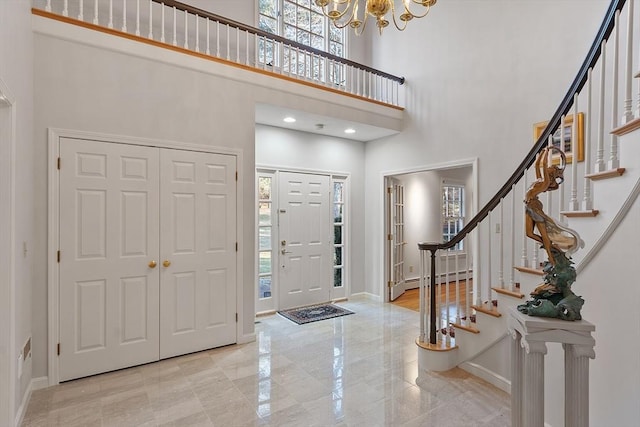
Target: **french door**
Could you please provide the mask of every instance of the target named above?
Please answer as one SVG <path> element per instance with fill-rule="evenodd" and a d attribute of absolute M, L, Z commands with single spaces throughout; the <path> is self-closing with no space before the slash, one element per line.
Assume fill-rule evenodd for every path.
<path fill-rule="evenodd" d="M 406 243 L 404 239 L 404 187 L 401 182 L 393 178 L 388 178 L 387 195 L 387 245 L 389 256 L 389 267 L 388 265 L 389 277 L 388 283 L 389 289 L 389 300 L 392 301 L 396 299 L 405 292 L 404 257 L 404 251 Z"/>
<path fill-rule="evenodd" d="M 236 260 L 235 243 L 236 217 L 235 156 L 64 138 L 60 139 L 59 205 L 60 209 L 59 327 L 60 345 L 59 365 L 61 381 L 108 371 L 235 342 L 235 268 Z"/>

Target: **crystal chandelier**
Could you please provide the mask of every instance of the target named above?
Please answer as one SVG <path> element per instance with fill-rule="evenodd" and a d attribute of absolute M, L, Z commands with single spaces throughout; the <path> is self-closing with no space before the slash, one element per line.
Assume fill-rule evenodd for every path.
<path fill-rule="evenodd" d="M 314 0 L 315 4 L 322 8 L 323 13 L 330 19 L 337 28 L 342 28 L 349 26 L 354 29 L 356 35 L 361 35 L 366 26 L 367 18 L 370 16 L 376 18 L 376 23 L 381 35 L 383 29 L 389 25 L 389 20 L 386 19 L 386 15 L 390 12 L 394 25 L 398 30 L 403 31 L 406 27 L 408 22 L 414 18 L 421 18 L 427 15 L 431 7 L 436 4 L 437 0 L 401 0 L 402 6 L 400 15 L 396 18 L 395 0 Z M 414 13 L 410 8 L 414 5 L 421 8 L 418 13 Z M 364 3 L 364 8 L 360 8 L 360 3 Z"/>

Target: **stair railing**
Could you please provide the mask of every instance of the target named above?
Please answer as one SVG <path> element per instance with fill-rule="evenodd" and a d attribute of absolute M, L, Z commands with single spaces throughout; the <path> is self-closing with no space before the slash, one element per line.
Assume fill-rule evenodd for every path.
<path fill-rule="evenodd" d="M 531 168 L 539 152 L 548 145 L 559 144 L 571 160 L 565 171 L 565 183 L 556 194 L 546 193 L 545 210 L 553 217 L 596 216 L 590 183 L 592 179 L 622 173 L 618 151 L 617 136 L 611 134 L 607 143 L 604 133 L 640 117 L 640 93 L 636 100 L 638 107 L 634 112 L 632 90 L 634 58 L 633 4 L 635 0 L 612 0 L 594 40 L 576 76 L 558 107 L 527 154 L 504 184 L 483 208 L 448 242 L 441 243 L 427 242 L 417 244 L 421 254 L 420 273 L 420 333 L 418 343 L 427 348 L 451 347 L 454 325 L 471 328 L 472 308 L 478 311 L 496 312 L 492 291 L 492 283 L 496 283 L 497 288 L 513 290 L 517 285 L 512 268 L 520 264 L 520 268 L 538 269 L 542 258 L 536 245 L 529 251 L 531 243 L 524 233 L 524 195 L 530 182 L 536 178 Z M 473 268 L 468 265 L 462 271 L 456 261 L 453 273 L 447 266 L 449 258 L 457 255 L 452 249 L 461 243 L 472 260 Z M 620 48 L 619 19 L 626 4 L 626 35 L 623 40 L 625 69 L 623 78 L 619 79 Z M 449 284 L 455 287 L 456 300 L 451 304 L 446 300 L 449 296 Z M 450 315 L 451 305 L 455 305 L 455 316 Z M 617 83 L 621 80 L 624 85 L 622 92 Z M 586 113 L 580 112 L 579 105 L 586 109 Z M 438 291 L 440 284 L 447 288 Z M 618 107 L 622 107 L 622 114 L 618 113 Z M 505 265 L 512 266 L 505 272 Z M 609 50 L 611 59 L 607 62 Z M 608 160 L 604 159 L 608 150 Z"/>
<path fill-rule="evenodd" d="M 239 65 L 250 70 L 263 72 L 294 81 L 317 85 L 333 91 L 400 108 L 401 88 L 405 79 L 262 30 L 173 0 L 33 0 L 34 14 L 57 18 L 69 23 L 82 23 L 86 27 L 94 29 L 101 28 L 114 35 L 125 35 L 140 41 L 162 44 L 175 50 L 184 51 Z"/>

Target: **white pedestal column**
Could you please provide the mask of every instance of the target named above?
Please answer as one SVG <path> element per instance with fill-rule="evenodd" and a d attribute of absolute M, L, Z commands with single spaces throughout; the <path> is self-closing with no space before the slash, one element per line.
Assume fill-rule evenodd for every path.
<path fill-rule="evenodd" d="M 511 386 L 512 414 L 512 427 L 544 427 L 544 356 L 547 351 L 546 342 L 562 343 L 565 351 L 565 427 L 587 427 L 589 418 L 588 414 L 589 394 L 588 390 L 589 380 L 588 364 L 590 359 L 595 358 L 594 346 L 595 342 L 591 334 L 595 329 L 594 325 L 586 321 L 564 321 L 555 319 L 531 317 L 511 308 L 509 315 L 508 328 L 513 339 L 512 346 L 512 382 Z"/>

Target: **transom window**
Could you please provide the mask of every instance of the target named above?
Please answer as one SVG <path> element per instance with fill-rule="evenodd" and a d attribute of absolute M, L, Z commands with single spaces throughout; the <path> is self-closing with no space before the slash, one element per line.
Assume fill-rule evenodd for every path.
<path fill-rule="evenodd" d="M 443 223 L 442 230 L 443 242 L 447 242 L 453 238 L 464 226 L 464 185 L 456 184 L 444 183 L 442 187 L 442 213 Z M 463 251 L 463 246 L 462 241 L 450 249 L 452 250 Z"/>
<path fill-rule="evenodd" d="M 261 30 L 284 37 L 302 44 L 343 58 L 346 52 L 345 45 L 346 31 L 331 24 L 313 0 L 259 0 L 258 12 L 259 18 L 258 26 Z M 323 81 L 329 76 L 329 81 L 339 84 L 344 84 L 344 65 L 335 63 L 297 50 L 287 49 L 268 40 L 260 39 L 258 43 L 259 58 L 260 62 L 275 67 L 280 67 L 292 73 Z"/>

